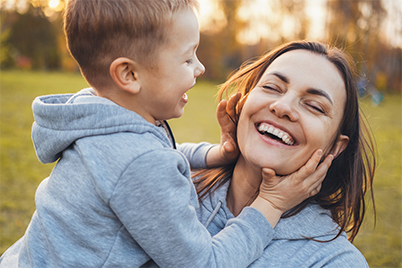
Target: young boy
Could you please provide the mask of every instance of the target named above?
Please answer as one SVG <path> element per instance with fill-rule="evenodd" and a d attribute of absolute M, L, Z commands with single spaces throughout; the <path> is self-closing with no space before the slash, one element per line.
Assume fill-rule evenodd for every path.
<path fill-rule="evenodd" d="M 65 94 L 37 98 L 33 104 L 35 120 L 32 136 L 38 158 L 45 164 L 59 160 L 51 175 L 40 184 L 35 197 L 36 209 L 25 235 L 0 258 L 0 267 L 138 267 L 142 266 L 181 267 L 246 267 L 259 257 L 272 238 L 273 228 L 283 212 L 308 197 L 310 193 L 300 189 L 293 199 L 283 204 L 270 201 L 270 193 L 262 188 L 260 196 L 236 218 L 230 221 L 225 229 L 212 238 L 196 217 L 195 208 L 198 204 L 196 193 L 191 181 L 189 165 L 183 154 L 172 148 L 174 141 L 164 120 L 181 116 L 187 100 L 186 92 L 194 85 L 196 78 L 205 71 L 195 55 L 199 40 L 198 24 L 193 10 L 196 6 L 195 0 L 70 0 L 65 10 L 65 30 L 69 50 L 78 63 L 82 73 L 92 88 L 83 90 L 75 95 Z M 205 161 L 206 146 L 199 145 L 186 152 L 193 165 L 204 166 L 210 162 L 217 164 L 226 162 L 225 157 L 221 157 L 222 145 L 210 150 Z M 275 190 L 286 191 L 289 189 L 270 187 Z"/>

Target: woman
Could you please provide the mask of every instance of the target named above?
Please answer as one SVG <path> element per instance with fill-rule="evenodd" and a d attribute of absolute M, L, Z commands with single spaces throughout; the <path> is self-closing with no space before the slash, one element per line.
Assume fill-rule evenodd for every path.
<path fill-rule="evenodd" d="M 374 158 L 372 142 L 367 134 L 359 113 L 357 90 L 351 61 L 343 52 L 334 48 L 328 48 L 320 43 L 300 41 L 285 44 L 252 63 L 244 65 L 223 84 L 218 97 L 227 96 L 233 91 L 241 93 L 242 97 L 234 111 L 229 112 L 237 126 L 237 138 L 240 154 L 237 162 L 233 165 L 210 170 L 204 170 L 195 175 L 195 183 L 200 199 L 199 217 L 213 236 L 225 226 L 227 221 L 237 215 L 243 207 L 249 205 L 257 195 L 262 178 L 261 171 L 263 167 L 270 167 L 279 175 L 287 175 L 299 169 L 317 149 L 323 149 L 324 157 L 330 153 L 335 157 L 318 194 L 306 200 L 286 213 L 276 226 L 274 239 L 265 250 L 263 256 L 250 266 L 257 267 L 368 267 L 364 257 L 351 243 L 359 231 L 365 212 L 364 195 L 371 185 L 374 174 Z M 349 242 L 345 232 L 349 233 Z"/>

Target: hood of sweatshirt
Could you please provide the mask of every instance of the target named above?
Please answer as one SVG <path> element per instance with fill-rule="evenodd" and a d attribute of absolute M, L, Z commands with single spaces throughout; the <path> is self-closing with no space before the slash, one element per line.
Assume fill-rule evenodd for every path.
<path fill-rule="evenodd" d="M 335 237 L 339 231 L 339 226 L 333 221 L 329 210 L 324 209 L 318 205 L 314 204 L 310 204 L 299 213 L 294 216 L 287 218 L 281 218 L 280 220 L 274 229 L 274 240 L 303 240 L 309 238 L 319 239 L 325 237 L 324 240 L 328 240 L 328 237 Z M 201 201 L 201 205 L 198 212 L 198 215 L 201 221 L 209 230 L 213 235 L 221 229 L 225 227 L 226 222 L 234 216 L 227 207 L 226 202 L 226 197 L 230 181 L 230 180 L 205 199 Z"/>
<path fill-rule="evenodd" d="M 134 112 L 126 109 L 105 98 L 96 96 L 94 91 L 89 88 L 81 91 L 75 94 L 65 94 L 42 96 L 35 99 L 32 106 L 35 121 L 32 128 L 32 139 L 38 159 L 43 163 L 50 163 L 55 161 L 60 157 L 62 152 L 78 139 L 96 135 L 105 135 L 120 132 L 132 132 L 139 133 L 150 132 L 160 139 L 167 147 L 171 147 L 171 143 L 168 138 L 164 129 L 156 126 L 148 122 L 143 118 Z"/>

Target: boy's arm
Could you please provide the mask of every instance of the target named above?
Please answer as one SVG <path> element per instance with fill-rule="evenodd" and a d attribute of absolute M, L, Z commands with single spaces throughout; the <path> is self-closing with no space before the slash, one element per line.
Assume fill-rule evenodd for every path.
<path fill-rule="evenodd" d="M 184 154 L 189 162 L 191 170 L 196 169 L 204 169 L 208 168 L 206 163 L 206 159 L 209 151 L 213 148 L 219 146 L 216 144 L 211 144 L 206 142 L 202 142 L 197 144 L 195 143 L 186 143 L 176 144 L 177 150 Z"/>
<path fill-rule="evenodd" d="M 169 149 L 165 149 L 151 152 L 143 155 L 132 162 L 121 176 L 110 199 L 110 205 L 134 240 L 159 266 L 166 267 L 247 267 L 260 256 L 273 237 L 273 229 L 282 213 L 318 191 L 321 182 L 331 162 L 331 155 L 321 165 L 316 168 L 321 158 L 316 152 L 306 165 L 296 172 L 286 177 L 278 177 L 269 171 L 264 173 L 264 178 L 259 195 L 251 207 L 245 207 L 237 217 L 228 221 L 224 229 L 212 238 L 204 226 L 198 221 L 195 210 L 198 205 L 195 189 L 191 182 L 190 173 L 187 162 L 181 154 Z"/>
<path fill-rule="evenodd" d="M 211 237 L 205 227 L 198 221 L 195 210 L 198 205 L 196 193 L 190 178 L 190 173 L 187 162 L 181 154 L 167 149 L 148 153 L 135 160 L 122 175 L 110 200 L 110 205 L 127 230 L 143 250 L 161 267 L 246 267 L 258 258 L 273 237 L 273 229 L 264 216 L 254 208 L 246 207 L 238 217 L 228 222 L 225 229 L 215 236 Z"/>

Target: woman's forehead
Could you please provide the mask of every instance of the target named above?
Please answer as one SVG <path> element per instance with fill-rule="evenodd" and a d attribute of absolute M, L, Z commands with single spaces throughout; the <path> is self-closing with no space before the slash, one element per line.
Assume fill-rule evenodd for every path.
<path fill-rule="evenodd" d="M 272 79 L 272 77 L 280 77 L 282 81 L 290 85 L 295 85 L 307 88 L 309 87 L 327 91 L 331 95 L 341 95 L 341 99 L 346 98 L 346 92 L 342 76 L 336 66 L 325 57 L 325 56 L 305 50 L 294 50 L 283 54 L 274 60 L 267 68 L 259 81 L 260 83 L 267 79 Z"/>

